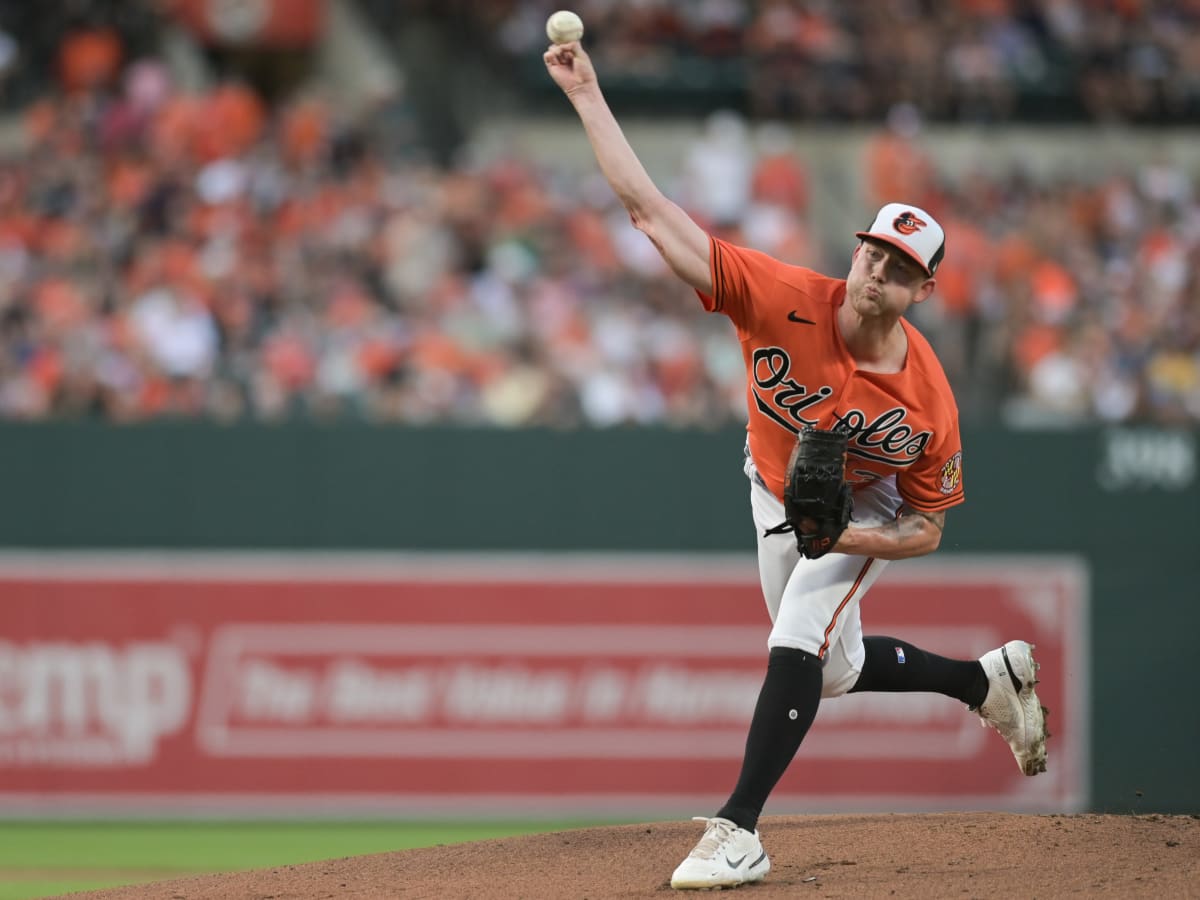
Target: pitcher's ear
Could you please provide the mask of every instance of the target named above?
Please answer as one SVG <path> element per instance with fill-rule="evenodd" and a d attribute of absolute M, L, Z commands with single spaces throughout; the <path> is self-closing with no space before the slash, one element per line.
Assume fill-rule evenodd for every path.
<path fill-rule="evenodd" d="M 927 278 L 918 291 L 912 302 L 919 303 L 929 298 L 933 293 L 936 287 L 936 280 L 932 278 Z"/>

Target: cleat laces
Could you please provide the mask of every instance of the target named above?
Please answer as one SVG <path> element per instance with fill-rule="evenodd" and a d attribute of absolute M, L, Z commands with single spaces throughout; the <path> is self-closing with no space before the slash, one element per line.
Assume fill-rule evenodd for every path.
<path fill-rule="evenodd" d="M 697 816 L 691 820 L 707 823 L 706 830 L 701 840 L 688 856 L 700 859 L 712 859 L 716 857 L 725 843 L 731 838 L 736 827 L 733 823 L 723 819 Z"/>

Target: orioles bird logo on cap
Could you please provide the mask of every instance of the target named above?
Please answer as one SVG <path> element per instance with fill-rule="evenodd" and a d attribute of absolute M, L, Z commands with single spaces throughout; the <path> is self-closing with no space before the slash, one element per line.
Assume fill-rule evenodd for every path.
<path fill-rule="evenodd" d="M 893 222 L 893 226 L 898 233 L 905 235 L 912 235 L 929 224 L 919 218 L 911 211 L 905 211 L 898 216 Z"/>

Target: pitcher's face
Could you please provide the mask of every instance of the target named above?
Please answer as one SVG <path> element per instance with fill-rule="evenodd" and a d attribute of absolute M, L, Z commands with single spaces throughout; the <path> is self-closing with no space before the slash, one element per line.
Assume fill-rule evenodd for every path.
<path fill-rule="evenodd" d="M 925 299 L 932 291 L 935 283 L 911 257 L 888 244 L 864 239 L 855 252 L 847 281 L 847 298 L 856 312 L 865 317 L 897 317 L 903 314 L 911 304 Z"/>

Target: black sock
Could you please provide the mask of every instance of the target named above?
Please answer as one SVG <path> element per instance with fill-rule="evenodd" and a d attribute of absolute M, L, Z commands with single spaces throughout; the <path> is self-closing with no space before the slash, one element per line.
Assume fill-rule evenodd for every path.
<path fill-rule="evenodd" d="M 891 637 L 869 636 L 864 639 L 866 658 L 862 672 L 851 692 L 930 692 L 943 694 L 959 700 L 971 707 L 978 707 L 987 696 L 988 680 L 979 661 L 949 659 L 920 649 L 911 644 Z"/>
<path fill-rule="evenodd" d="M 754 831 L 760 814 L 769 794 L 788 767 L 815 717 L 820 701 L 822 685 L 822 664 L 816 655 L 792 648 L 773 648 L 770 653 L 767 672 L 756 706 L 747 739 L 742 769 L 735 790 L 717 815 L 730 820 L 748 831 Z"/>

